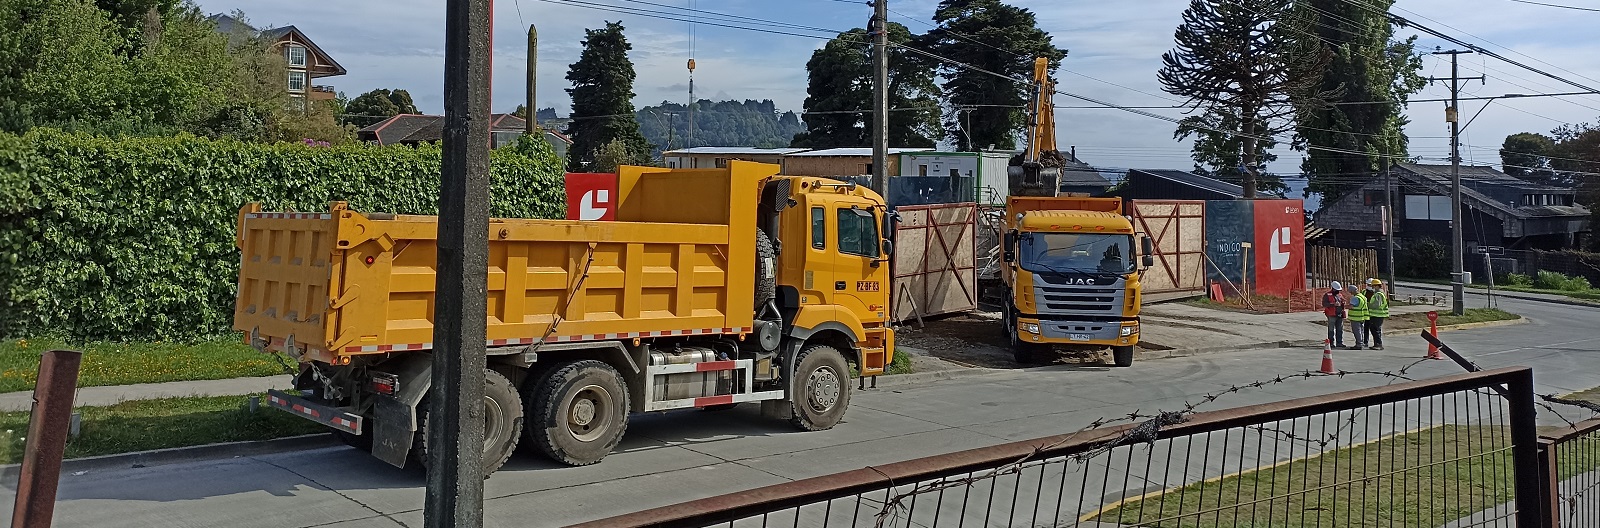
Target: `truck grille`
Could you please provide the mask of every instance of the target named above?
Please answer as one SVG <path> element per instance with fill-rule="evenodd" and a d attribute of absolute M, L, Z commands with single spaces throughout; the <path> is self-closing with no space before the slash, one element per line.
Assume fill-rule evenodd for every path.
<path fill-rule="evenodd" d="M 1066 282 L 1076 282 L 1075 278 L 1048 278 L 1042 275 L 1035 275 L 1035 304 L 1041 314 L 1062 314 L 1105 315 L 1120 314 L 1124 298 L 1124 281 L 1120 277 L 1108 284 L 1070 285 Z M 1090 282 L 1108 282 L 1104 279 Z"/>

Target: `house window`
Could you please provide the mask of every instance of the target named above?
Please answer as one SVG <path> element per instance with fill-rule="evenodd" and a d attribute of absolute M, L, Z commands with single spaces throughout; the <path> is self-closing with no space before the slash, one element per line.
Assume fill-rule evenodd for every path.
<path fill-rule="evenodd" d="M 307 64 L 307 52 L 305 47 L 298 45 L 291 44 L 286 47 L 286 56 L 289 66 L 294 67 L 305 67 Z"/>
<path fill-rule="evenodd" d="M 728 158 L 715 158 L 715 168 L 726 168 L 727 166 Z"/>
<path fill-rule="evenodd" d="M 302 96 L 292 96 L 289 101 L 288 106 L 293 110 L 303 112 L 306 110 L 306 99 Z"/>
<path fill-rule="evenodd" d="M 928 174 L 928 169 L 927 165 L 918 165 L 918 176 L 922 177 L 926 177 Z"/>
<path fill-rule="evenodd" d="M 1404 198 L 1405 218 L 1409 220 L 1451 220 L 1453 216 L 1451 198 L 1446 196 L 1407 195 Z"/>
<path fill-rule="evenodd" d="M 1374 207 L 1385 205 L 1384 192 L 1383 190 L 1367 189 L 1362 191 L 1363 206 Z"/>
<path fill-rule="evenodd" d="M 493 148 L 500 148 L 505 146 L 514 145 L 523 133 L 519 131 L 492 131 L 493 143 Z"/>
<path fill-rule="evenodd" d="M 840 253 L 874 258 L 878 256 L 877 228 L 872 211 L 867 209 L 851 207 L 837 209 L 838 227 L 838 249 Z"/>
<path fill-rule="evenodd" d="M 872 164 L 869 163 L 864 165 L 864 170 L 863 174 L 867 175 L 871 175 L 875 174 L 873 168 Z"/>
<path fill-rule="evenodd" d="M 288 77 L 288 91 L 295 93 L 303 93 L 306 88 L 306 72 L 289 72 Z"/>

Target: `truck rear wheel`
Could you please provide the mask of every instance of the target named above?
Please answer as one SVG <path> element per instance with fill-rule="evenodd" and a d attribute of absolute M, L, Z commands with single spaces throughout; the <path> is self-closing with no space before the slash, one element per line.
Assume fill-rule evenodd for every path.
<path fill-rule="evenodd" d="M 765 232 L 758 229 L 756 239 L 757 259 L 756 263 L 755 308 L 758 312 L 775 297 L 776 291 L 775 273 L 776 259 L 776 253 L 773 243 Z"/>
<path fill-rule="evenodd" d="M 850 388 L 849 367 L 841 353 L 832 346 L 818 344 L 806 347 L 796 356 L 794 374 L 791 380 L 791 402 L 793 410 L 790 422 L 801 430 L 814 431 L 830 429 L 842 420 L 850 400 Z"/>
<path fill-rule="evenodd" d="M 521 399 L 509 380 L 495 371 L 486 369 L 484 395 L 484 431 L 485 443 L 481 461 L 484 479 L 500 468 L 514 451 L 520 439 L 523 426 L 523 407 Z M 414 455 L 425 468 L 428 457 L 428 428 L 430 424 L 429 402 L 425 400 L 418 405 L 419 436 L 418 449 Z"/>
<path fill-rule="evenodd" d="M 627 388 L 620 374 L 608 364 L 593 360 L 582 360 L 554 367 L 549 373 L 530 386 L 526 396 L 528 403 L 528 438 L 543 453 L 555 461 L 574 466 L 589 465 L 600 461 L 617 446 L 626 428 L 629 404 Z"/>
<path fill-rule="evenodd" d="M 1134 346 L 1116 346 L 1112 347 L 1113 358 L 1115 367 L 1130 367 L 1134 360 Z"/>

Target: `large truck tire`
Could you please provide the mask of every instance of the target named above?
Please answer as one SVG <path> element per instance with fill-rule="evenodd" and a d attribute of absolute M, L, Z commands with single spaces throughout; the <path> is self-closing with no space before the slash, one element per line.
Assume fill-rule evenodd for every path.
<path fill-rule="evenodd" d="M 526 396 L 528 404 L 526 433 L 530 442 L 544 454 L 555 461 L 572 466 L 581 466 L 597 463 L 615 448 L 626 430 L 629 408 L 629 394 L 622 376 L 608 364 L 594 360 L 581 360 L 558 366 L 529 386 Z"/>
<path fill-rule="evenodd" d="M 1127 367 L 1131 366 L 1134 360 L 1134 346 L 1116 346 L 1112 347 L 1113 358 L 1115 367 Z"/>
<path fill-rule="evenodd" d="M 776 289 L 775 269 L 777 265 L 774 246 L 768 235 L 761 230 L 757 230 L 756 245 L 757 252 L 754 308 L 758 312 L 775 297 Z"/>
<path fill-rule="evenodd" d="M 832 346 L 820 344 L 806 346 L 796 357 L 790 392 L 792 411 L 791 423 L 802 430 L 813 431 L 830 429 L 841 421 L 849 404 L 850 394 L 849 367 L 841 353 Z"/>
<path fill-rule="evenodd" d="M 522 400 L 509 380 L 495 371 L 486 369 L 485 374 L 484 400 L 485 414 L 484 434 L 485 440 L 481 462 L 484 479 L 504 465 L 518 445 L 524 424 Z M 418 406 L 419 437 L 414 455 L 425 469 L 429 450 L 427 430 L 430 424 L 430 402 L 425 399 Z"/>
<path fill-rule="evenodd" d="M 1050 345 L 1046 344 L 1032 343 L 1022 340 L 1019 333 L 1015 310 L 1008 307 L 1004 321 L 1009 347 L 1012 352 L 1014 361 L 1020 365 L 1029 365 L 1047 358 L 1052 349 Z"/>

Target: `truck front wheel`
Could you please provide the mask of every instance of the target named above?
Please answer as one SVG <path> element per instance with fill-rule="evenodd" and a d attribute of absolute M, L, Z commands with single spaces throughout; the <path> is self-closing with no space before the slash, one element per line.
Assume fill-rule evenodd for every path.
<path fill-rule="evenodd" d="M 829 345 L 816 344 L 804 348 L 795 358 L 790 396 L 793 409 L 790 423 L 803 430 L 814 431 L 830 429 L 842 420 L 850 399 L 850 388 L 849 367 L 841 353 Z"/>
<path fill-rule="evenodd" d="M 1134 346 L 1116 346 L 1112 347 L 1114 365 L 1117 367 L 1130 367 L 1134 360 Z"/>
<path fill-rule="evenodd" d="M 528 426 L 526 430 L 529 438 L 540 451 L 555 461 L 574 466 L 588 465 L 598 462 L 611 452 L 619 442 L 626 428 L 629 405 L 627 388 L 620 374 L 608 364 L 593 360 L 583 360 L 557 366 L 530 386 L 527 395 L 528 409 Z"/>
<path fill-rule="evenodd" d="M 501 467 L 508 459 L 517 446 L 523 426 L 523 406 L 520 398 L 508 379 L 493 370 L 486 370 L 484 394 L 484 450 L 481 461 L 485 478 Z M 428 427 L 434 422 L 430 419 L 429 402 L 425 400 L 418 406 L 419 420 L 419 449 L 412 454 L 426 467 L 428 448 Z"/>

